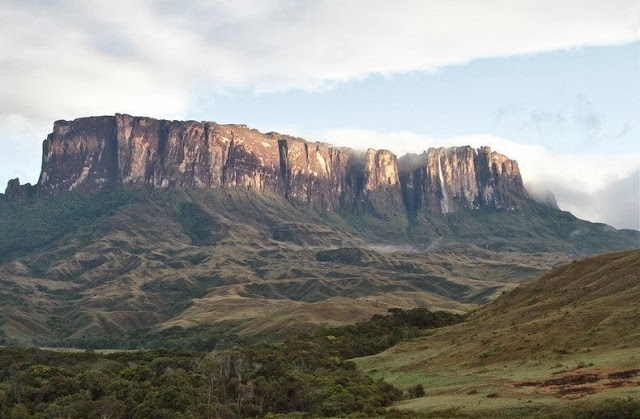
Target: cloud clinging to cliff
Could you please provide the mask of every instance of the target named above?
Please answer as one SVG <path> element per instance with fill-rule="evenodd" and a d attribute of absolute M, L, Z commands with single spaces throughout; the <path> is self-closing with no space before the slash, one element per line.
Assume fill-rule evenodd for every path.
<path fill-rule="evenodd" d="M 620 153 L 613 153 L 605 157 L 595 153 L 553 153 L 539 145 L 525 145 L 492 135 L 475 135 L 442 139 L 425 137 L 411 132 L 392 132 L 386 133 L 349 129 L 326 131 L 322 137 L 337 145 L 365 148 L 389 149 L 398 155 L 409 153 L 420 153 L 430 147 L 444 147 L 469 145 L 475 148 L 485 145 L 517 161 L 526 186 L 544 192 L 548 190 L 553 192 L 561 209 L 569 211 L 580 218 L 606 223 L 619 228 L 627 228 L 640 229 L 640 152 Z"/>

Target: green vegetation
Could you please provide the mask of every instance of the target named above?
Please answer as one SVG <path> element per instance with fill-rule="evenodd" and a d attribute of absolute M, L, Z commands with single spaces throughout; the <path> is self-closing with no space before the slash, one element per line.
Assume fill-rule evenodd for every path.
<path fill-rule="evenodd" d="M 325 223 L 335 230 L 344 230 L 371 240 L 380 239 L 390 243 L 427 242 L 436 237 L 444 237 L 454 241 L 459 240 L 498 250 L 516 250 L 525 252 L 565 250 L 592 253 L 638 246 L 638 232 L 630 230 L 617 231 L 603 224 L 595 224 L 580 220 L 569 213 L 553 209 L 529 200 L 522 202 L 523 210 L 513 211 L 499 210 L 463 211 L 445 216 L 437 214 L 420 214 L 409 222 L 403 217 L 377 217 L 367 213 L 339 214 L 308 210 L 295 203 L 267 194 L 246 193 L 239 191 L 205 190 L 181 191 L 116 190 L 101 194 L 89 194 L 70 192 L 25 202 L 0 200 L 0 262 L 7 261 L 19 255 L 40 249 L 73 232 L 83 233 L 88 243 L 104 231 L 83 231 L 87 226 L 94 225 L 98 219 L 109 215 L 122 206 L 135 202 L 145 202 L 157 205 L 171 203 L 176 205 L 177 220 L 196 245 L 209 245 L 224 237 L 226 226 L 220 222 L 219 215 L 228 215 L 230 211 L 237 218 L 262 222 L 269 226 L 276 220 L 283 221 L 283 212 L 288 222 L 310 222 Z"/>
<path fill-rule="evenodd" d="M 3 343 L 107 349 L 143 349 L 155 351 L 114 354 L 60 353 L 21 349 L 0 349 L 0 417 L 177 417 L 260 416 L 269 413 L 327 415 L 377 415 L 393 402 L 399 410 L 389 415 L 500 417 L 529 415 L 591 417 L 610 412 L 633 418 L 640 375 L 632 375 L 638 364 L 640 293 L 637 279 L 639 251 L 605 255 L 564 266 L 472 313 L 465 322 L 438 330 L 431 329 L 461 321 L 461 316 L 422 309 L 405 311 L 398 309 L 349 326 L 317 330 L 321 326 L 351 323 L 396 306 L 422 304 L 461 313 L 577 254 L 637 246 L 638 232 L 613 230 L 531 202 L 518 211 L 486 210 L 443 215 L 425 213 L 411 218 L 313 211 L 268 193 L 222 189 L 182 191 L 118 191 L 102 195 L 62 194 L 46 200 L 0 203 L 0 270 L 2 274 L 0 334 Z M 539 384 L 574 374 L 587 377 L 578 388 Z M 569 396 L 589 401 L 583 410 L 563 405 Z M 605 368 L 628 379 L 610 378 Z M 292 331 L 308 331 L 292 340 Z M 521 407 L 530 398 L 536 406 Z"/>
<path fill-rule="evenodd" d="M 25 344 L 124 348 L 155 347 L 148 330 L 202 327 L 215 336 L 219 331 L 206 329 L 214 323 L 236 324 L 231 333 L 243 337 L 280 338 L 326 325 L 344 325 L 384 312 L 388 308 L 427 305 L 433 309 L 465 312 L 517 282 L 533 278 L 568 255 L 499 254 L 445 239 L 442 252 L 425 251 L 432 238 L 407 236 L 408 225 L 398 217 L 381 218 L 368 214 L 340 214 L 330 211 L 316 211 L 273 194 L 223 188 L 176 191 L 140 190 L 91 195 L 68 192 L 45 199 L 22 202 L 0 201 L 0 269 L 3 279 L 0 300 L 4 302 L 1 322 L 6 344 Z M 188 345 L 182 349 L 199 349 L 216 345 L 219 339 L 198 338 L 207 344 Z M 397 251 L 384 249 L 384 243 L 405 244 Z M 446 227 L 446 217 L 432 217 Z M 472 257 L 461 253 L 468 248 L 474 252 Z"/>
<path fill-rule="evenodd" d="M 249 417 L 262 416 L 268 413 L 306 412 L 315 415 L 341 415 L 355 411 L 377 412 L 402 396 L 402 392 L 379 380 L 373 380 L 357 372 L 351 364 L 335 359 L 317 359 L 311 347 L 301 346 L 291 354 L 277 349 L 248 349 L 211 355 L 165 351 L 104 354 L 87 353 L 62 353 L 12 348 L 0 349 L 0 417 L 82 418 L 122 417 L 126 418 L 221 417 Z"/>
<path fill-rule="evenodd" d="M 212 353 L 171 351 L 98 353 L 92 352 L 52 352 L 33 349 L 0 348 L 0 417 L 140 417 L 203 417 L 262 416 L 268 413 L 283 413 L 298 412 L 315 416 L 339 416 L 356 412 L 373 415 L 382 413 L 384 408 L 403 397 L 403 392 L 381 380 L 375 380 L 362 374 L 347 358 L 377 353 L 400 341 L 423 334 L 424 330 L 458 322 L 462 316 L 445 313 L 433 313 L 423 308 L 406 311 L 395 309 L 386 316 L 376 315 L 371 320 L 346 327 L 332 328 L 279 343 L 242 346 Z M 423 395 L 425 390 L 418 386 L 408 393 L 413 397 Z"/>
<path fill-rule="evenodd" d="M 0 201 L 0 263 L 9 261 L 21 255 L 41 249 L 61 239 L 68 233 L 76 233 L 86 245 L 106 232 L 94 228 L 97 219 L 110 215 L 115 210 L 129 203 L 138 193 L 131 191 L 120 190 L 103 194 L 93 195 L 78 193 L 67 193 L 58 195 L 45 199 L 35 199 L 25 202 Z M 33 275 L 41 275 L 47 268 L 46 261 L 40 261 L 31 267 Z"/>
<path fill-rule="evenodd" d="M 452 324 L 458 323 L 463 320 L 465 316 L 444 312 L 432 312 L 423 307 L 409 310 L 390 309 L 388 315 L 374 315 L 369 321 L 359 322 L 353 325 L 324 329 L 316 332 L 310 340 L 315 342 L 329 350 L 335 351 L 340 357 L 347 359 L 372 355 L 380 352 L 395 345 L 400 342 L 409 340 L 424 335 L 425 330 L 437 328 Z M 308 339 L 303 336 L 297 339 Z"/>
<path fill-rule="evenodd" d="M 58 339 L 50 338 L 40 338 L 33 343 L 41 347 L 69 347 L 95 350 L 104 349 L 133 350 L 170 350 L 207 352 L 258 343 L 260 339 L 238 336 L 232 333 L 233 328 L 237 326 L 238 322 L 223 322 L 186 328 L 176 326 L 160 330 L 152 329 L 142 329 L 131 332 L 105 334 L 100 336 L 78 337 L 68 337 L 73 333 L 60 317 L 52 317 L 46 322 L 55 334 L 62 337 Z M 321 329 L 312 334 L 303 334 L 296 339 L 309 341 L 332 350 L 344 360 L 378 353 L 400 342 L 423 335 L 425 330 L 440 327 L 461 321 L 462 315 L 443 312 L 432 312 L 423 307 L 409 310 L 390 309 L 388 315 L 375 315 L 368 321 L 358 322 L 353 325 Z M 0 343 L 9 344 L 13 343 L 6 339 Z"/>
<path fill-rule="evenodd" d="M 67 347 L 94 350 L 107 350 L 111 349 L 124 350 L 159 350 L 164 349 L 182 351 L 197 351 L 206 352 L 215 350 L 226 349 L 251 342 L 250 339 L 242 338 L 230 332 L 237 323 L 221 323 L 197 326 L 187 329 L 176 326 L 160 330 L 150 329 L 140 329 L 129 332 L 119 333 L 106 333 L 102 335 L 90 336 L 73 336 L 73 331 L 57 317 L 52 317 L 48 323 L 55 337 L 44 337 L 35 339 L 34 344 L 40 347 Z M 12 344 L 11 340 L 5 338 L 1 343 Z"/>
<path fill-rule="evenodd" d="M 616 230 L 608 225 L 584 221 L 567 212 L 554 209 L 531 200 L 523 200 L 522 209 L 513 211 L 490 209 L 475 211 L 461 211 L 446 216 L 446 223 L 443 227 L 435 214 L 419 217 L 413 232 L 417 237 L 425 233 L 423 228 L 436 226 L 445 235 L 461 241 L 467 241 L 484 248 L 497 251 L 535 252 L 566 251 L 575 255 L 586 254 L 594 254 L 638 247 L 640 240 L 640 233 L 633 230 Z"/>
<path fill-rule="evenodd" d="M 640 281 L 640 249 L 601 255 L 573 262 L 550 271 L 536 280 L 521 286 L 468 315 L 465 322 L 437 330 L 425 337 L 404 342 L 376 355 L 353 360 L 361 370 L 408 391 L 420 384 L 424 387 L 425 397 L 402 401 L 393 407 L 399 410 L 391 416 L 406 417 L 455 417 L 468 418 L 495 417 L 622 418 L 639 416 L 640 384 Z"/>

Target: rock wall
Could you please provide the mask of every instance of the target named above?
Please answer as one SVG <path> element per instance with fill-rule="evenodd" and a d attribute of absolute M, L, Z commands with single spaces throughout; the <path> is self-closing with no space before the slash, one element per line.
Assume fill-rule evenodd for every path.
<path fill-rule="evenodd" d="M 514 209 L 518 207 L 519 198 L 527 196 L 516 161 L 509 159 L 505 156 L 491 151 L 490 147 L 482 147 L 476 150 L 468 146 L 445 148 L 430 148 L 421 155 L 409 154 L 400 159 L 401 177 L 405 206 L 410 211 L 416 212 L 422 210 L 444 213 L 449 213 L 464 209 L 475 209 L 488 207 Z"/>
<path fill-rule="evenodd" d="M 77 190 L 94 193 L 119 187 L 134 188 L 150 187 L 160 189 L 207 188 L 230 187 L 272 192 L 314 208 L 339 211 L 367 211 L 382 217 L 403 212 L 430 211 L 444 213 L 483 207 L 510 208 L 516 205 L 514 197 L 526 195 L 516 162 L 485 147 L 475 150 L 470 147 L 462 147 L 431 149 L 420 155 L 407 155 L 398 160 L 394 154 L 386 150 L 368 149 L 365 153 L 345 148 L 338 148 L 322 143 L 310 143 L 301 139 L 275 133 L 262 134 L 243 125 L 221 125 L 211 122 L 171 121 L 117 114 L 112 116 L 82 118 L 71 121 L 56 121 L 52 132 L 43 143 L 42 173 L 37 185 L 26 188 L 13 181 L 9 183 L 6 196 L 38 195 L 44 196 L 62 191 Z"/>
<path fill-rule="evenodd" d="M 29 183 L 22 185 L 20 183 L 19 178 L 8 180 L 8 184 L 4 196 L 0 195 L 0 199 L 1 198 L 12 201 L 24 201 L 32 198 L 36 196 L 37 191 L 35 186 L 33 186 Z"/>
<path fill-rule="evenodd" d="M 73 121 L 56 121 L 52 132 L 43 143 L 42 171 L 37 185 L 39 194 L 49 194 L 57 191 L 76 190 L 88 190 L 92 192 L 111 189 L 116 185 L 118 168 L 117 161 L 117 152 L 118 146 L 116 134 L 116 117 L 90 117 L 77 119 Z"/>

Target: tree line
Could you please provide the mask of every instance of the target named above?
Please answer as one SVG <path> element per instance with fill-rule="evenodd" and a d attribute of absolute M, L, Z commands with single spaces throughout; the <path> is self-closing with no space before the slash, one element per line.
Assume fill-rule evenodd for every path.
<path fill-rule="evenodd" d="M 418 336 L 427 329 L 457 322 L 462 316 L 445 313 L 433 313 L 423 308 L 406 311 L 394 308 L 387 316 L 377 315 L 370 320 L 349 326 L 326 329 L 273 344 L 242 345 L 232 349 L 210 352 L 193 352 L 162 350 L 106 353 L 87 352 L 57 352 L 28 348 L 0 348 L 0 417 L 33 418 L 169 418 L 260 417 L 272 414 L 299 412 L 306 416 L 341 416 L 356 413 L 374 416 L 381 413 L 390 404 L 405 397 L 419 396 L 425 392 L 417 387 L 406 393 L 383 381 L 371 378 L 356 369 L 350 358 L 377 353 L 401 341 Z"/>

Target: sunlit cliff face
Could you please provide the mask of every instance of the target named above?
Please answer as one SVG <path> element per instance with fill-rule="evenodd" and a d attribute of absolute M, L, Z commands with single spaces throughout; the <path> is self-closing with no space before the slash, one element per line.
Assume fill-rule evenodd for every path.
<path fill-rule="evenodd" d="M 516 162 L 485 147 L 474 149 L 470 147 L 432 148 L 420 155 L 407 155 L 399 159 L 391 151 L 370 149 L 364 152 L 307 141 L 276 133 L 262 134 L 243 125 L 221 125 L 211 122 L 171 121 L 117 114 L 112 116 L 82 118 L 71 121 L 57 121 L 43 145 L 42 171 L 38 184 L 28 190 L 43 195 L 72 190 L 98 192 L 120 187 L 135 188 L 150 187 L 158 189 L 213 188 L 227 187 L 273 192 L 315 208 L 340 211 L 369 210 L 374 213 L 400 213 L 404 211 L 426 211 L 444 213 L 488 207 L 513 209 L 517 207 L 517 197 L 527 196 Z M 24 194 L 19 184 L 13 181 L 7 192 L 16 196 Z"/>

